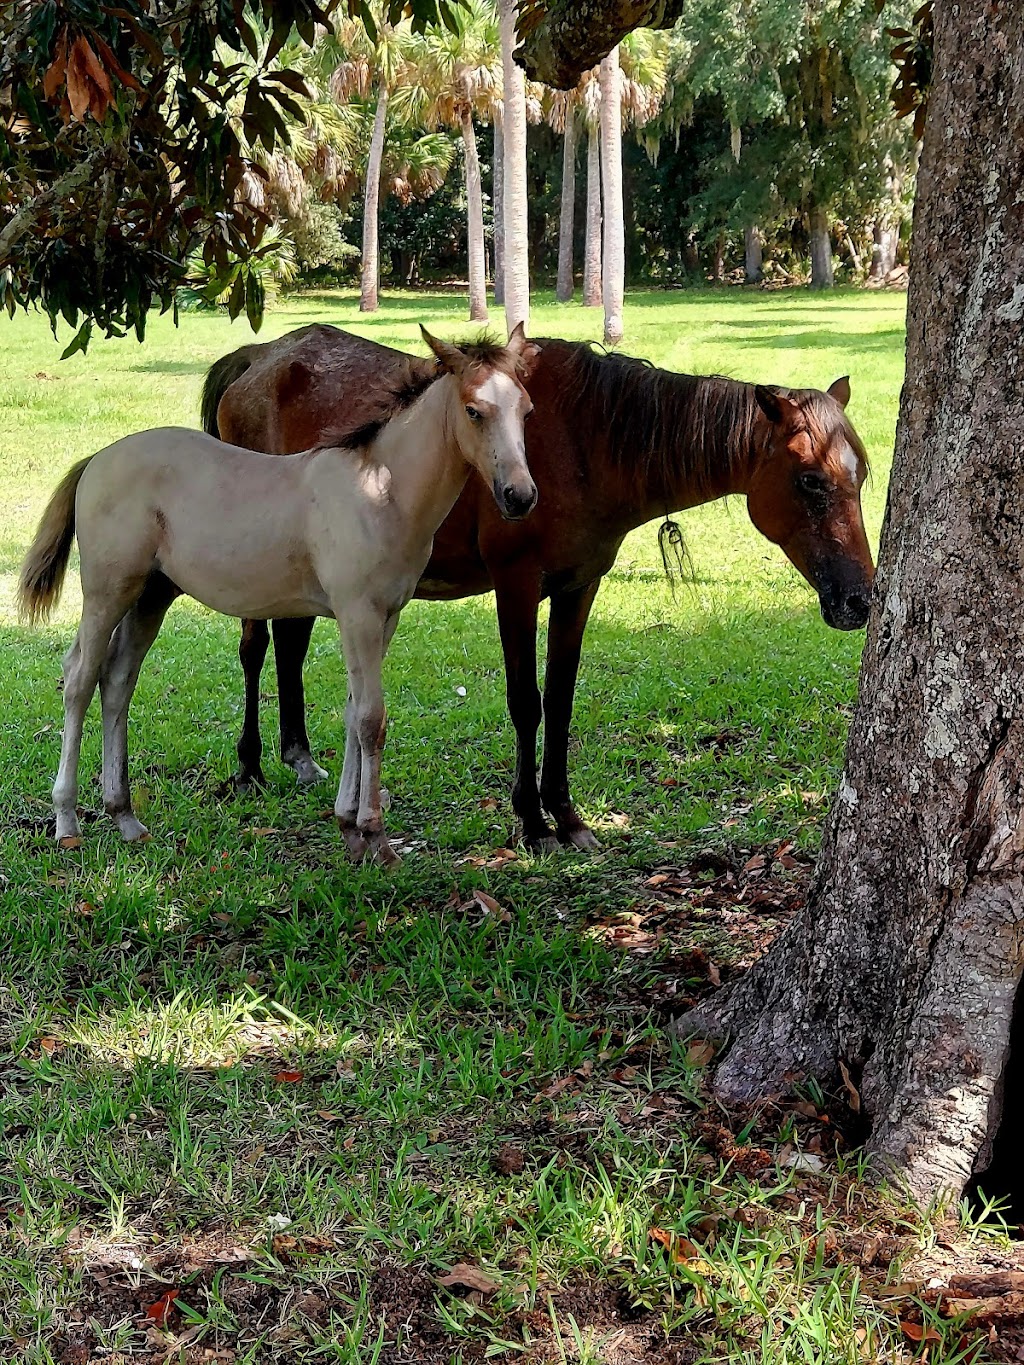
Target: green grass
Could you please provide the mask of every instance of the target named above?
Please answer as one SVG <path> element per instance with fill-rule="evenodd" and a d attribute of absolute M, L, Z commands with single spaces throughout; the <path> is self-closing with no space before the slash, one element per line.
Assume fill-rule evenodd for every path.
<path fill-rule="evenodd" d="M 815 1177 L 774 1160 L 825 1131 L 810 1112 L 775 1112 L 732 1141 L 703 1100 L 700 1060 L 661 1034 L 665 981 L 699 989 L 707 953 L 726 973 L 763 939 L 740 908 L 707 909 L 708 872 L 670 903 L 646 884 L 655 868 L 681 869 L 711 848 L 742 864 L 751 848 L 794 840 L 798 855 L 813 852 L 840 761 L 862 638 L 827 631 L 807 587 L 750 525 L 739 501 L 682 518 L 696 573 L 673 594 L 662 579 L 653 527 L 631 536 L 598 599 L 579 687 L 571 775 L 580 806 L 605 841 L 598 857 L 506 858 L 513 747 L 491 599 L 408 608 L 388 662 L 390 823 L 413 847 L 397 874 L 348 866 L 327 811 L 330 791 L 298 792 L 291 773 L 271 759 L 265 794 L 224 800 L 240 715 L 237 626 L 190 604 L 177 605 L 147 663 L 133 709 L 132 786 L 153 841 L 127 849 L 103 819 L 87 824 L 81 849 L 58 851 L 45 832 L 60 735 L 59 661 L 74 629 L 76 590 L 46 632 L 21 629 L 10 610 L 18 563 L 46 497 L 70 461 L 150 424 L 193 423 L 206 366 L 250 335 L 221 316 L 186 315 L 179 330 L 157 319 L 146 344 L 98 342 L 66 363 L 39 318 L 2 323 L 0 423 L 6 474 L 0 494 L 0 605 L 6 664 L 0 675 L 3 835 L 0 911 L 0 1083 L 6 1085 L 0 1165 L 0 1359 L 74 1360 L 227 1349 L 240 1361 L 544 1360 L 849 1361 L 882 1357 L 899 1334 L 866 1289 L 899 1269 L 896 1250 L 928 1231 L 918 1220 L 901 1227 L 842 1161 Z M 670 367 L 819 388 L 850 372 L 853 419 L 874 461 L 865 509 L 873 538 L 880 524 L 902 373 L 904 299 L 888 293 L 632 293 L 626 307 L 628 349 Z M 421 320 L 448 336 L 464 331 L 460 297 L 401 294 L 366 320 L 349 294 L 294 297 L 267 315 L 265 338 L 318 319 L 413 349 Z M 319 624 L 307 673 L 313 750 L 338 774 L 344 677 L 330 623 Z M 541 301 L 532 332 L 596 338 L 600 316 Z M 99 720 L 91 713 L 83 756 L 83 807 L 98 810 Z M 494 1291 L 438 1286 L 436 1278 L 461 1261 L 482 1266 Z M 844 1251 L 880 1226 L 894 1243 L 874 1264 Z M 649 1235 L 653 1226 L 692 1239 L 701 1254 L 678 1260 Z M 180 1290 L 164 1335 L 144 1310 L 170 1288 Z M 779 885 L 799 882 L 802 865 L 774 868 Z M 498 899 L 502 915 L 485 914 L 474 887 Z"/>

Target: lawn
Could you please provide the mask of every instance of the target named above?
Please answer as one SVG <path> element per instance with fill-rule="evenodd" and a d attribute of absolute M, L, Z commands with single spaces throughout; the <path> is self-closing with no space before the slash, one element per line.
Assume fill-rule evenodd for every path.
<path fill-rule="evenodd" d="M 754 1116 L 709 1107 L 701 1083 L 708 1049 L 669 1043 L 662 1028 L 675 1007 L 743 969 L 800 901 L 840 761 L 863 637 L 828 631 L 807 586 L 749 524 L 741 501 L 683 516 L 693 572 L 673 591 L 662 576 L 653 527 L 632 535 L 599 596 L 584 655 L 570 772 L 580 808 L 602 837 L 603 852 L 535 860 L 515 845 L 508 798 L 514 749 L 491 599 L 409 606 L 387 663 L 389 821 L 411 851 L 396 874 L 348 866 L 329 815 L 330 789 L 303 791 L 272 757 L 267 791 L 240 799 L 225 794 L 241 714 L 236 625 L 185 602 L 175 607 L 143 673 L 133 713 L 133 793 L 153 840 L 126 848 L 103 817 L 87 824 L 80 849 L 57 850 L 47 828 L 60 731 L 59 662 L 75 628 L 75 587 L 48 629 L 28 633 L 10 608 L 19 562 L 48 493 L 69 463 L 121 435 L 151 425 L 194 422 L 205 368 L 250 335 L 218 314 L 154 320 L 146 343 L 100 342 L 66 362 L 38 317 L 2 322 L 0 421 L 6 474 L 0 494 L 0 614 L 7 647 L 0 735 L 5 826 L 0 884 L 0 1358 L 30 1361 L 446 1362 L 482 1360 L 652 1362 L 895 1360 L 937 1331 L 943 1360 L 957 1360 L 959 1330 L 906 1294 L 895 1312 L 883 1286 L 910 1276 L 938 1235 L 935 1211 L 910 1213 L 870 1186 L 828 1123 L 828 1098 L 816 1092 Z M 851 416 L 874 462 L 865 508 L 873 540 L 880 526 L 902 374 L 904 297 L 889 293 L 721 292 L 629 295 L 626 348 L 668 367 L 817 388 L 851 374 Z M 413 350 L 421 320 L 447 337 L 464 332 L 461 297 L 393 294 L 373 318 L 360 318 L 352 294 L 295 296 L 272 307 L 262 336 L 325 320 Z M 313 751 L 337 775 L 345 687 L 332 626 L 319 623 L 307 673 Z M 533 314 L 532 333 L 599 337 L 600 314 L 543 300 Z M 83 809 L 98 811 L 99 718 L 92 711 L 83 754 Z M 265 738 L 275 735 L 272 671 L 266 672 Z"/>

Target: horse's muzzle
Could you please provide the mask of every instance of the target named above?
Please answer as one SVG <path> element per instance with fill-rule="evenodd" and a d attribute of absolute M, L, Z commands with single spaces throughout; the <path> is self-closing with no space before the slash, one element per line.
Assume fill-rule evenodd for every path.
<path fill-rule="evenodd" d="M 494 497 L 500 512 L 506 520 L 518 520 L 527 516 L 534 508 L 538 499 L 537 487 L 531 483 L 523 486 L 508 484 L 503 487 L 495 486 Z"/>
<path fill-rule="evenodd" d="M 856 630 L 865 627 L 868 618 L 870 606 L 870 589 L 865 587 L 851 590 L 828 590 L 820 592 L 819 597 L 822 617 L 827 625 L 837 630 Z"/>

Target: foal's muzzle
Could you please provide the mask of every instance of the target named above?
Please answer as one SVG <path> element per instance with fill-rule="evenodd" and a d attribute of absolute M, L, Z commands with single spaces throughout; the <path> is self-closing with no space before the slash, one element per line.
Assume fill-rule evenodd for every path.
<path fill-rule="evenodd" d="M 538 491 L 535 484 L 531 481 L 521 485 L 507 484 L 503 486 L 496 483 L 493 490 L 496 503 L 503 517 L 508 520 L 518 520 L 524 518 L 533 510 L 538 498 Z"/>

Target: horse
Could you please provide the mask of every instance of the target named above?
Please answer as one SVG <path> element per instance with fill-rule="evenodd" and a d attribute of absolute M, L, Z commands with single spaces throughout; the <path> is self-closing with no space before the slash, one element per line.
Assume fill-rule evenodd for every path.
<path fill-rule="evenodd" d="M 384 829 L 379 771 L 386 726 L 381 666 L 398 621 L 429 560 L 433 535 L 458 498 L 473 468 L 486 478 L 499 516 L 521 519 L 532 510 L 538 495 L 525 458 L 524 423 L 532 404 L 524 384 L 535 353 L 519 327 L 504 348 L 487 340 L 457 347 L 422 332 L 436 360 L 396 387 L 377 386 L 378 407 L 355 424 L 323 430 L 307 450 L 283 458 L 255 453 L 192 430 L 165 427 L 128 437 L 75 464 L 53 493 L 22 569 L 18 593 L 22 614 L 33 622 L 45 619 L 59 598 L 74 536 L 79 542 L 84 609 L 76 639 L 64 660 L 65 723 L 60 765 L 53 791 L 58 841 L 78 838 L 77 771 L 85 711 L 99 682 L 102 704 L 104 805 L 127 842 L 149 837 L 132 808 L 128 781 L 127 716 L 142 663 L 173 600 L 183 592 L 221 613 L 246 619 L 333 616 L 338 624 L 348 677 L 345 755 L 334 811 L 350 856 L 390 865 L 398 860 Z"/>
<path fill-rule="evenodd" d="M 583 635 L 597 592 L 628 532 L 653 519 L 733 494 L 744 494 L 754 527 L 780 548 L 818 594 L 823 620 L 844 631 L 864 627 L 875 571 L 863 524 L 860 493 L 868 466 L 864 447 L 845 412 L 850 396 L 849 377 L 838 378 L 826 392 L 760 385 L 719 377 L 674 373 L 619 353 L 604 353 L 584 343 L 534 338 L 539 350 L 529 382 L 534 411 L 527 430 L 527 456 L 540 493 L 537 513 L 521 525 L 504 524 L 476 480 L 471 480 L 434 541 L 432 557 L 414 595 L 427 599 L 456 599 L 494 590 L 506 672 L 508 709 L 518 738 L 512 801 L 526 845 L 545 853 L 565 844 L 592 849 L 598 842 L 574 808 L 567 776 L 568 739 Z M 206 430 L 261 451 L 285 453 L 311 443 L 329 423 L 358 414 L 374 389 L 396 375 L 408 383 L 422 363 L 400 351 L 315 323 L 271 342 L 247 345 L 214 363 L 203 386 L 202 419 Z M 282 755 L 304 781 L 317 778 L 305 726 L 302 669 L 313 622 L 274 621 Z M 238 746 L 240 785 L 262 780 L 258 716 L 259 680 L 269 638 L 263 621 L 244 624 L 240 653 L 246 688 L 245 723 Z M 539 602 L 550 599 L 543 705 L 537 679 L 536 639 Z M 536 740 L 544 716 L 543 766 L 538 787 Z"/>

